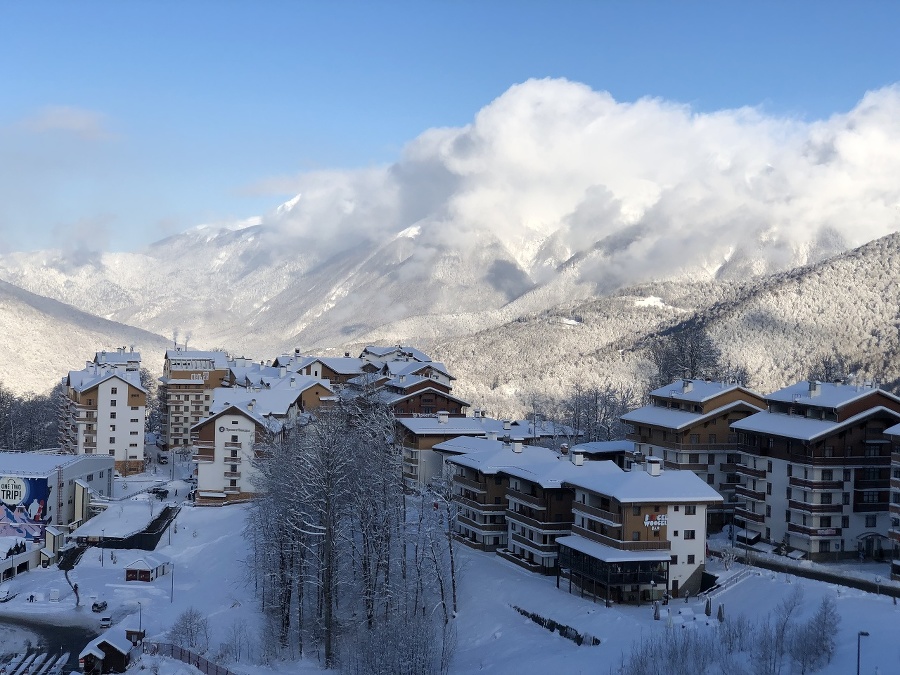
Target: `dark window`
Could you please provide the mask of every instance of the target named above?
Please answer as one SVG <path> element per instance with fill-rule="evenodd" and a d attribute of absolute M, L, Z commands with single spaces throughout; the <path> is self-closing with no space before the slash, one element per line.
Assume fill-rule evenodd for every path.
<path fill-rule="evenodd" d="M 691 554 L 690 553 L 687 557 L 687 564 L 695 564 L 695 555 Z"/>
<path fill-rule="evenodd" d="M 696 506 L 694 505 L 686 505 L 685 508 L 685 515 L 696 515 Z"/>
<path fill-rule="evenodd" d="M 695 531 L 693 530 L 685 530 L 684 533 L 684 539 L 688 540 L 692 540 L 695 539 Z"/>

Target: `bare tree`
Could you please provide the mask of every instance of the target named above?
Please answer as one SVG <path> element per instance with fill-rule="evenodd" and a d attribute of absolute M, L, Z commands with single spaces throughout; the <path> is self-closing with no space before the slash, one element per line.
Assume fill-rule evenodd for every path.
<path fill-rule="evenodd" d="M 167 634 L 167 639 L 174 644 L 203 653 L 209 649 L 209 625 L 208 618 L 194 607 L 190 607 L 179 615 Z"/>

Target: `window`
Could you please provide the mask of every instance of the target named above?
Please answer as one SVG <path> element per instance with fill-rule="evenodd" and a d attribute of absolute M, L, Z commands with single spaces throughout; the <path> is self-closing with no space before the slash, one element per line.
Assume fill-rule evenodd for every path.
<path fill-rule="evenodd" d="M 843 472 L 843 481 L 850 481 L 851 479 L 851 473 L 849 469 L 845 469 Z"/>
<path fill-rule="evenodd" d="M 770 483 L 768 483 L 766 489 L 767 495 L 771 495 L 772 493 L 772 484 Z"/>
<path fill-rule="evenodd" d="M 695 564 L 695 555 L 691 554 L 690 553 L 687 557 L 687 564 L 692 565 L 690 564 Z"/>
<path fill-rule="evenodd" d="M 820 528 L 830 528 L 832 525 L 832 520 L 830 516 L 824 516 L 820 518 Z"/>
<path fill-rule="evenodd" d="M 767 464 L 767 470 L 768 472 L 772 472 L 772 470 L 773 466 L 771 461 L 768 461 Z"/>
<path fill-rule="evenodd" d="M 716 438 L 716 434 L 712 433 L 710 433 L 708 437 L 708 440 L 709 444 L 714 444 L 717 442 Z"/>
<path fill-rule="evenodd" d="M 864 491 L 862 494 L 862 503 L 871 504 L 878 503 L 878 491 Z"/>
<path fill-rule="evenodd" d="M 842 496 L 842 504 L 845 505 L 849 505 L 850 503 L 850 493 L 845 492 Z"/>
<path fill-rule="evenodd" d="M 115 444 L 116 440 L 115 437 L 110 437 L 109 439 L 109 443 L 111 444 Z"/>
<path fill-rule="evenodd" d="M 874 515 L 866 515 L 865 518 L 865 528 L 876 528 L 877 517 Z"/>
<path fill-rule="evenodd" d="M 770 505 L 766 505 L 766 517 L 771 517 L 771 507 Z"/>
<path fill-rule="evenodd" d="M 690 453 L 688 456 L 688 462 L 691 464 L 699 464 L 700 462 L 699 457 L 699 453 Z"/>
<path fill-rule="evenodd" d="M 113 395 L 117 394 L 117 387 L 112 387 L 111 390 L 111 394 Z"/>
<path fill-rule="evenodd" d="M 110 419 L 116 419 L 117 416 L 115 411 L 111 411 L 113 412 L 110 412 Z"/>
<path fill-rule="evenodd" d="M 792 476 L 792 466 L 791 464 L 787 464 L 787 476 L 790 477 Z"/>
<path fill-rule="evenodd" d="M 693 444 L 699 444 L 700 440 L 700 438 L 699 434 L 690 434 L 690 443 Z"/>
<path fill-rule="evenodd" d="M 848 528 L 849 526 L 849 516 L 843 516 L 842 519 L 842 527 L 844 528 Z"/>
<path fill-rule="evenodd" d="M 111 424 L 109 428 L 109 430 L 113 432 L 116 430 L 116 426 L 115 424 Z"/>
<path fill-rule="evenodd" d="M 819 541 L 819 552 L 826 553 L 831 551 L 831 542 L 826 540 L 827 541 Z"/>
<path fill-rule="evenodd" d="M 684 533 L 684 539 L 688 540 L 692 540 L 695 539 L 695 530 L 685 530 Z"/>
<path fill-rule="evenodd" d="M 833 497 L 832 493 L 822 493 L 820 497 L 821 501 L 820 503 L 823 504 L 832 504 Z"/>
<path fill-rule="evenodd" d="M 633 516 L 637 516 L 641 515 L 641 507 L 639 506 L 633 506 Z"/>
<path fill-rule="evenodd" d="M 640 536 L 640 531 L 633 531 L 632 534 L 632 541 L 640 541 L 641 537 Z"/>
<path fill-rule="evenodd" d="M 86 478 L 86 479 L 88 482 L 93 481 L 94 477 L 94 475 L 92 474 L 88 474 Z M 102 478 L 102 473 L 101 476 Z"/>
<path fill-rule="evenodd" d="M 231 442 L 234 443 L 239 442 L 238 439 L 238 435 L 231 435 Z"/>
<path fill-rule="evenodd" d="M 833 470 L 829 469 L 826 469 L 822 470 L 822 480 L 825 481 L 829 481 L 833 480 Z"/>
<path fill-rule="evenodd" d="M 696 505 L 686 505 L 685 508 L 685 515 L 696 515 Z"/>
<path fill-rule="evenodd" d="M 139 432 L 137 431 L 131 431 L 130 434 L 131 436 L 135 436 L 139 434 Z"/>
<path fill-rule="evenodd" d="M 117 403 L 115 399 L 111 399 L 113 400 L 110 400 L 110 407 L 115 407 Z"/>

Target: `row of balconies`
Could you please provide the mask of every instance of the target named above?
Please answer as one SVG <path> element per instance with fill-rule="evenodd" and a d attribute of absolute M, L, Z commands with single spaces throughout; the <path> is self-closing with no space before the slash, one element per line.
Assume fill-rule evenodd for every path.
<path fill-rule="evenodd" d="M 608 525 L 621 527 L 622 523 L 622 515 L 605 510 L 580 502 L 573 502 L 572 507 L 573 513 L 581 513 L 593 520 L 596 520 Z"/>
<path fill-rule="evenodd" d="M 573 524 L 571 528 L 572 534 L 576 534 L 604 545 L 623 550 L 671 550 L 671 542 L 665 539 L 657 539 L 645 541 L 626 541 L 612 538 Z"/>

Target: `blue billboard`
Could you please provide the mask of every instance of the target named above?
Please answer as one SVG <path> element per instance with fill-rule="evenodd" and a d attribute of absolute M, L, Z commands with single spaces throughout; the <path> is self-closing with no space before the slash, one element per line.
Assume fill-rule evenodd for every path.
<path fill-rule="evenodd" d="M 30 478 L 15 476 L 0 477 L 0 526 L 0 536 L 38 538 L 43 536 L 43 529 L 50 519 L 48 513 L 49 499 L 52 488 L 46 478 Z"/>

